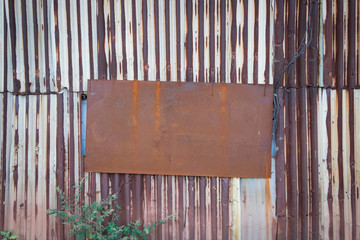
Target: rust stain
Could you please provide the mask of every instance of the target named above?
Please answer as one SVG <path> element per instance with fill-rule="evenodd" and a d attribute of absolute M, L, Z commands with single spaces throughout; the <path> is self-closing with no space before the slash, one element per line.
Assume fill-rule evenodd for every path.
<path fill-rule="evenodd" d="M 271 167 L 269 166 L 269 162 L 266 162 L 265 165 L 265 173 L 269 179 L 271 176 Z M 265 155 L 265 153 L 263 154 Z M 265 157 L 267 156 L 263 156 Z"/>
<path fill-rule="evenodd" d="M 155 158 L 160 159 L 160 152 L 161 136 L 162 134 L 160 130 L 160 118 L 161 104 L 160 99 L 161 95 L 161 88 L 160 81 L 156 81 L 155 88 L 155 114 L 154 118 L 155 122 L 155 131 L 154 140 L 155 140 L 153 153 L 154 153 Z M 169 161 L 171 161 L 171 157 L 169 154 Z"/>
<path fill-rule="evenodd" d="M 132 89 L 132 124 L 133 124 L 132 128 L 132 132 L 133 136 L 132 137 L 133 141 L 132 146 L 132 151 L 134 156 L 134 160 L 131 164 L 131 166 L 133 165 L 138 158 L 138 105 L 139 89 L 139 85 L 137 81 L 136 80 L 133 84 Z"/>
<path fill-rule="evenodd" d="M 220 94 L 221 102 L 221 112 L 224 113 L 226 112 L 226 85 L 227 84 L 223 83 L 221 85 L 221 96 Z"/>
<path fill-rule="evenodd" d="M 132 87 L 132 94 L 133 92 L 132 99 L 132 104 L 133 108 L 132 115 L 132 120 L 133 126 L 135 129 L 138 125 L 138 96 L 139 86 L 137 81 L 135 81 Z"/>
<path fill-rule="evenodd" d="M 266 207 L 266 219 L 267 223 L 266 234 L 267 236 L 271 236 L 271 229 L 269 228 L 271 220 L 271 211 L 272 213 L 271 204 L 270 186 L 270 181 L 269 179 L 265 179 L 265 189 Z"/>
<path fill-rule="evenodd" d="M 228 135 L 229 135 L 228 131 L 229 127 L 228 124 L 229 124 L 227 116 L 227 101 L 226 103 L 227 96 L 226 85 L 225 83 L 221 83 L 220 97 L 221 105 L 220 109 L 221 115 L 221 136 L 219 140 L 220 142 L 219 144 L 222 151 L 224 155 L 224 159 L 229 158 L 228 150 L 229 142 Z M 226 172 L 229 166 L 225 160 L 219 167 L 220 167 L 222 171 Z M 214 85 L 212 87 L 212 92 L 215 91 L 213 90 L 214 86 Z"/>
<path fill-rule="evenodd" d="M 56 62 L 59 63 L 59 45 L 56 45 Z"/>
<path fill-rule="evenodd" d="M 271 139 L 272 99 L 272 88 L 267 88 L 264 96 L 264 86 L 230 84 L 163 82 L 90 80 L 90 89 L 88 105 L 87 146 L 86 171 L 172 175 L 246 177 L 268 177 L 263 168 L 270 159 Z M 100 132 L 111 133 L 111 137 L 105 137 L 99 142 L 91 129 L 96 129 Z M 155 89 L 155 106 L 149 103 L 149 97 L 154 96 Z M 114 93 L 122 104 L 113 104 Z M 132 89 L 133 93 L 130 99 L 126 89 Z M 151 114 L 155 115 L 154 123 L 150 120 Z M 129 120 L 133 123 L 131 131 L 128 125 Z M 132 116 L 127 116 L 126 112 L 132 112 Z M 134 139 L 133 143 L 129 143 L 128 139 Z M 258 130 L 263 134 L 258 136 Z M 97 149 L 107 149 L 102 152 Z"/>
<path fill-rule="evenodd" d="M 159 81 L 156 81 L 156 89 L 155 106 L 155 128 L 157 132 L 158 132 L 160 125 L 160 115 L 161 105 L 160 98 L 161 90 L 161 86 Z"/>

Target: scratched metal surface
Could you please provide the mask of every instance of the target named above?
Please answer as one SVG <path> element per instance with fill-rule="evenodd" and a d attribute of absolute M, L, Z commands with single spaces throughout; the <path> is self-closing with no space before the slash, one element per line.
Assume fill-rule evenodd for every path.
<path fill-rule="evenodd" d="M 1 116 L 0 139 L 1 164 L 0 179 L 0 228 L 12 230 L 26 239 L 64 239 L 68 229 L 52 218 L 46 216 L 45 210 L 58 205 L 54 186 L 60 186 L 72 198 L 74 193 L 70 186 L 79 182 L 79 178 L 85 174 L 81 154 L 81 130 L 82 112 L 81 93 L 87 90 L 87 79 L 129 79 L 172 81 L 197 81 L 272 84 L 274 78 L 293 57 L 304 35 L 310 1 L 263 0 L 251 1 L 230 0 L 192 1 L 139 0 L 89 1 L 50 0 L 16 1 L 3 0 L 0 4 L 0 109 Z M 305 54 L 298 58 L 283 83 L 289 90 L 284 92 L 276 135 L 277 152 L 272 161 L 271 179 L 222 178 L 113 174 L 88 174 L 83 197 L 87 201 L 98 200 L 113 192 L 118 192 L 123 208 L 121 223 L 142 217 L 147 223 L 171 213 L 179 213 L 175 221 L 161 227 L 154 235 L 153 239 L 296 239 L 359 239 L 360 227 L 359 185 L 360 181 L 359 100 L 360 71 L 359 48 L 359 2 L 354 0 L 340 1 L 314 1 L 312 40 Z"/>

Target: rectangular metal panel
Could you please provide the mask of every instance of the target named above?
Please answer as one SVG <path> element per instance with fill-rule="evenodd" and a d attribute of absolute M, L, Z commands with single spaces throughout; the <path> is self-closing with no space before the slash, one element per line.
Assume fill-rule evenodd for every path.
<path fill-rule="evenodd" d="M 272 86 L 245 85 L 218 83 L 161 82 L 125 81 L 90 80 L 88 98 L 86 162 L 85 167 L 86 171 L 95 172 L 176 175 L 234 177 L 270 177 L 272 122 L 273 90 Z"/>

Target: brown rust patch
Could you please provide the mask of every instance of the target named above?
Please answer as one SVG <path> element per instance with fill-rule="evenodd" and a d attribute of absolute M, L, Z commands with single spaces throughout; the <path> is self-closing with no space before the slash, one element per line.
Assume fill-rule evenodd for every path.
<path fill-rule="evenodd" d="M 158 131 L 160 126 L 160 98 L 161 90 L 161 86 L 159 81 L 157 81 L 156 84 L 156 92 L 155 109 L 155 127 L 156 131 Z"/>
<path fill-rule="evenodd" d="M 89 81 L 90 90 L 88 101 L 87 146 L 86 171 L 129 173 L 202 176 L 257 177 L 268 177 L 265 168 L 266 162 L 270 161 L 272 104 L 272 88 L 267 88 L 264 96 L 264 86 L 249 86 L 233 84 L 161 82 L 123 81 L 98 81 Z"/>
<path fill-rule="evenodd" d="M 138 96 L 139 86 L 137 81 L 135 81 L 132 88 L 132 94 L 133 92 L 132 99 L 132 103 L 133 109 L 132 118 L 133 126 L 136 127 L 137 127 L 138 123 L 137 115 L 138 111 Z"/>
<path fill-rule="evenodd" d="M 134 155 L 134 160 L 135 162 L 138 158 L 138 153 L 137 155 L 138 149 L 138 104 L 139 90 L 139 86 L 137 81 L 135 82 L 134 83 L 132 89 L 132 136 L 132 151 Z M 134 164 L 134 162 L 131 163 Z"/>
<path fill-rule="evenodd" d="M 56 182 L 60 189 L 64 191 L 64 182 L 65 178 L 64 174 L 65 146 L 64 131 L 63 133 L 64 125 L 64 96 L 61 94 L 57 96 L 57 118 L 56 141 L 57 146 L 56 157 Z M 57 231 L 59 239 L 64 239 L 64 226 L 61 222 L 61 219 L 57 219 Z M 37 189 L 38 185 L 39 176 L 38 164 L 36 164 L 36 179 L 35 184 Z M 37 147 L 39 143 L 39 133 L 37 128 Z M 57 202 L 57 209 L 61 208 L 60 202 Z M 39 111 L 39 103 L 37 103 L 37 111 Z M 39 101 L 43 101 L 42 96 Z M 38 162 L 38 154 L 36 160 Z M 36 208 L 37 210 L 37 205 Z"/>

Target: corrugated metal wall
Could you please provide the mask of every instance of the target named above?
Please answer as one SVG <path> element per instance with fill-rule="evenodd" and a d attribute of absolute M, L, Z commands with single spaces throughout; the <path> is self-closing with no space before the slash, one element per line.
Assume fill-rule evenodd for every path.
<path fill-rule="evenodd" d="M 1 115 L 0 140 L 1 163 L 0 180 L 0 229 L 10 229 L 27 239 L 63 239 L 69 230 L 52 217 L 46 216 L 45 209 L 59 206 L 54 188 L 59 185 L 73 198 L 74 192 L 72 188 L 84 174 L 82 152 L 82 122 L 85 112 L 82 94 L 86 91 L 88 78 L 157 80 L 166 81 L 215 81 L 257 84 L 271 84 L 279 79 L 287 87 L 278 89 L 279 108 L 275 139 L 277 151 L 272 163 L 272 177 L 268 179 L 251 179 L 161 176 L 117 174 L 88 174 L 83 197 L 88 201 L 101 199 L 112 192 L 119 193 L 122 215 L 121 224 L 141 217 L 147 223 L 174 213 L 179 215 L 175 220 L 157 230 L 154 239 L 263 239 L 310 238 L 357 239 L 360 235 L 360 204 L 359 195 L 360 173 L 360 99 L 359 46 L 360 42 L 359 3 L 354 0 L 307 1 L 257 0 L 168 1 L 164 0 L 78 1 L 49 0 L 13 1 L 3 0 L 0 5 L 1 26 L 0 31 L 0 111 Z M 300 56 L 283 75 L 279 75 L 296 54 L 301 42 L 309 43 L 306 53 Z M 305 32 L 309 33 L 302 42 Z"/>
<path fill-rule="evenodd" d="M 360 173 L 360 134 L 359 93 L 360 66 L 359 49 L 360 40 L 359 9 L 359 1 L 289 1 L 276 1 L 274 44 L 274 76 L 281 72 L 285 65 L 289 64 L 299 51 L 304 35 L 306 36 L 305 42 L 309 43 L 307 50 L 279 79 L 288 89 L 278 91 L 278 96 L 284 97 L 280 103 L 278 122 L 276 133 L 276 145 L 278 149 L 276 156 L 276 200 L 277 234 L 280 239 L 360 239 L 360 202 L 359 195 Z"/>

